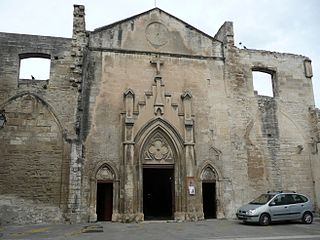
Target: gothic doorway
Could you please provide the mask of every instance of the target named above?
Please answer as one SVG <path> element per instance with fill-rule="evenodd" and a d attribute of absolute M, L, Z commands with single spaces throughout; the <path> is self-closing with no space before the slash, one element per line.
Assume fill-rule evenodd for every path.
<path fill-rule="evenodd" d="M 202 182 L 203 208 L 204 218 L 207 219 L 216 218 L 216 208 L 217 210 L 216 203 L 216 186 L 215 182 Z"/>
<path fill-rule="evenodd" d="M 174 208 L 174 170 L 173 166 L 161 166 L 157 167 L 151 166 L 144 166 L 143 171 L 143 211 L 145 220 L 166 220 L 173 219 Z"/>
<path fill-rule="evenodd" d="M 100 221 L 111 221 L 112 217 L 112 212 L 113 206 L 112 201 L 113 203 L 113 183 L 111 182 L 98 181 L 97 184 L 97 202 L 96 200 L 97 206 L 96 205 L 97 220 Z"/>
<path fill-rule="evenodd" d="M 220 192 L 216 189 L 220 187 L 216 185 L 219 184 L 218 177 L 217 173 L 214 167 L 210 164 L 206 164 L 204 168 L 203 168 L 201 172 L 200 179 L 202 183 L 202 198 L 203 210 L 204 218 L 207 219 L 217 218 L 217 213 L 219 213 L 219 207 L 217 204 L 217 199 L 219 199 L 219 194 L 218 196 L 216 195 Z"/>

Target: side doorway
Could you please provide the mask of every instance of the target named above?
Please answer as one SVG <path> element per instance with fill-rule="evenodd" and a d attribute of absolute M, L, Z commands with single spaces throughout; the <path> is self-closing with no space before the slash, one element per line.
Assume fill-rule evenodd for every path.
<path fill-rule="evenodd" d="M 100 221 L 111 221 L 112 219 L 113 199 L 113 182 L 99 181 L 97 183 L 97 189 L 96 204 L 97 202 L 96 208 L 97 220 Z"/>
<path fill-rule="evenodd" d="M 211 219 L 216 218 L 216 213 L 217 209 L 216 202 L 217 202 L 216 197 L 216 183 L 214 182 L 202 182 L 202 190 L 203 208 L 204 218 L 207 219 Z"/>
<path fill-rule="evenodd" d="M 219 197 L 217 194 L 218 190 L 217 189 L 217 174 L 214 167 L 210 164 L 207 164 L 202 170 L 200 175 L 200 179 L 202 183 L 202 202 L 204 218 L 206 219 L 210 219 L 217 218 L 218 208 L 217 201 Z"/>

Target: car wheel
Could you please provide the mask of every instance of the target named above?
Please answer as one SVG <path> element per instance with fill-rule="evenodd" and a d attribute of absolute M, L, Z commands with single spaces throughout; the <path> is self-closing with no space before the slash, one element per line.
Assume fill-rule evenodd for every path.
<path fill-rule="evenodd" d="M 310 212 L 306 212 L 306 214 L 305 212 L 302 218 L 302 222 L 306 224 L 311 224 L 313 221 L 313 216 Z"/>
<path fill-rule="evenodd" d="M 269 215 L 264 213 L 264 214 L 261 215 L 259 219 L 259 224 L 263 226 L 265 226 L 269 225 L 271 220 Z"/>

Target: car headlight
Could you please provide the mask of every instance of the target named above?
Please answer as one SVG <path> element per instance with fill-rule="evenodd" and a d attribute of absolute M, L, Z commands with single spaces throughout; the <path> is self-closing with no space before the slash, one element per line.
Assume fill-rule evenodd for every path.
<path fill-rule="evenodd" d="M 256 210 L 249 210 L 245 213 L 248 215 L 254 215 L 256 212 Z"/>

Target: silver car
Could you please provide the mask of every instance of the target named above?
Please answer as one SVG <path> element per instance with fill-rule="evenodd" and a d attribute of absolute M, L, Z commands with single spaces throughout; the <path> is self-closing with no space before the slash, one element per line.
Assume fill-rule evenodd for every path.
<path fill-rule="evenodd" d="M 247 204 L 243 206 L 238 209 L 236 215 L 239 220 L 243 220 L 245 222 L 253 222 L 258 223 L 261 225 L 268 225 L 272 222 L 278 221 L 293 220 L 300 220 L 306 224 L 310 224 L 313 222 L 313 218 L 314 210 L 313 205 L 309 198 L 304 195 L 293 192 L 270 192 L 260 195 L 259 197 Z"/>

